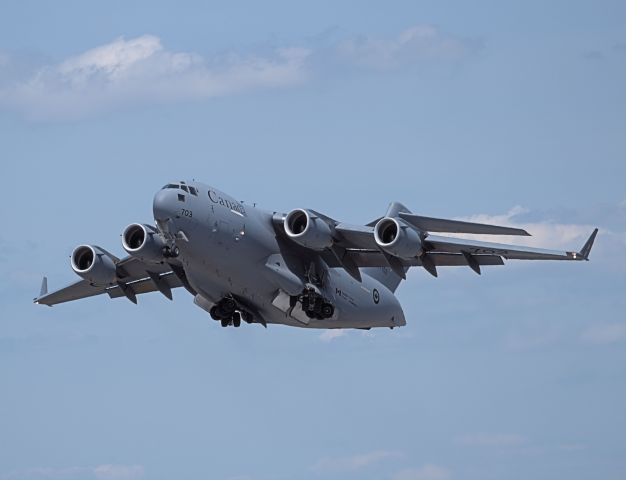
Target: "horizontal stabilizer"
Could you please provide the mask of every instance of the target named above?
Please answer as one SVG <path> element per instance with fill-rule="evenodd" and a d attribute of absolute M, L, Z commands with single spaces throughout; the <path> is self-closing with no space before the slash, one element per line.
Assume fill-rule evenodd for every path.
<path fill-rule="evenodd" d="M 528 232 L 522 229 L 461 221 L 420 216 L 406 213 L 400 212 L 398 216 L 419 230 L 423 232 L 453 233 L 499 235 L 531 236 Z"/>

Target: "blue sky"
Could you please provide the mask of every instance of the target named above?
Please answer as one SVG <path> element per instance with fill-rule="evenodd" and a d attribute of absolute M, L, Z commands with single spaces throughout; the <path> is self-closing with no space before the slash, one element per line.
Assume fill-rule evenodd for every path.
<path fill-rule="evenodd" d="M 9 2 L 0 9 L 0 152 L 3 167 L 0 248 L 0 480 L 209 478 L 218 480 L 349 479 L 403 480 L 600 478 L 619 479 L 626 477 L 626 89 L 626 6 L 621 2 L 395 2 L 370 6 L 359 2 L 223 2 L 102 2 Z M 468 269 L 444 269 L 437 280 L 417 269 L 398 290 L 409 324 L 403 329 L 328 334 L 285 327 L 221 329 L 180 290 L 172 303 L 155 294 L 141 297 L 139 304 L 96 298 L 48 309 L 30 303 L 45 272 L 53 289 L 73 280 L 68 258 L 75 244 L 94 243 L 121 254 L 120 233 L 129 222 L 151 222 L 151 197 L 163 183 L 193 177 L 272 210 L 311 207 L 348 222 L 365 223 L 382 214 L 391 200 L 402 201 L 417 213 L 520 225 L 529 229 L 533 246 L 578 249 L 595 225 L 601 229 L 590 263 L 510 263 L 477 276 Z"/>

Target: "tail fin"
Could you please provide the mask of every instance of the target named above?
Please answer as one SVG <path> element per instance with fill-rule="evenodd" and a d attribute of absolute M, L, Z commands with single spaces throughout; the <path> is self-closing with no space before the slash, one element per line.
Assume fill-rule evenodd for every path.
<path fill-rule="evenodd" d="M 388 288 L 391 292 L 395 292 L 403 278 L 387 267 L 366 267 L 360 269 L 362 272 L 378 281 Z M 398 202 L 392 202 L 389 206 L 385 215 L 387 217 L 398 217 L 400 213 L 406 213 L 408 214 L 413 213 L 405 206 Z M 403 270 L 408 272 L 408 266 Z"/>

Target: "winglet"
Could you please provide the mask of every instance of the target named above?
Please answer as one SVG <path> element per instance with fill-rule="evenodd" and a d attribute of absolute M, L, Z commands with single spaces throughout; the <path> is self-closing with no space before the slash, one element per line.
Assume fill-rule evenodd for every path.
<path fill-rule="evenodd" d="M 38 303 L 38 300 L 48 294 L 48 285 L 47 278 L 45 275 L 42 279 L 39 296 L 33 299 L 33 303 Z"/>
<path fill-rule="evenodd" d="M 39 297 L 42 297 L 48 293 L 48 287 L 47 278 L 45 275 L 42 280 Z"/>
<path fill-rule="evenodd" d="M 584 245 L 579 253 L 579 254 L 584 260 L 588 260 L 588 257 L 596 237 L 598 232 L 598 228 L 595 228 L 594 230 Z"/>

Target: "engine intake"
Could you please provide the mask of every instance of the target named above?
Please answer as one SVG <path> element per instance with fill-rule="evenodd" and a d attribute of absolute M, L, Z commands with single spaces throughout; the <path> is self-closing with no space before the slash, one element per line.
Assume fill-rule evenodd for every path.
<path fill-rule="evenodd" d="M 423 253 L 423 247 L 421 239 L 418 233 L 412 228 L 395 218 L 385 217 L 378 222 L 374 228 L 374 235 L 377 245 L 384 251 L 394 256 L 407 259 L 419 256 Z"/>
<path fill-rule="evenodd" d="M 309 211 L 304 209 L 296 209 L 288 213 L 284 221 L 284 228 L 288 236 L 293 240 L 301 245 L 314 250 L 323 250 L 333 245 L 333 238 L 330 226 L 316 215 Z"/>
<path fill-rule="evenodd" d="M 148 263 L 159 263 L 163 260 L 165 244 L 154 227 L 147 225 L 134 223 L 126 227 L 122 235 L 122 242 L 124 250 L 130 255 Z"/>
<path fill-rule="evenodd" d="M 74 272 L 84 279 L 95 285 L 102 286 L 110 284 L 116 279 L 116 267 L 114 257 L 110 254 L 97 246 L 85 245 L 80 245 L 73 250 L 71 257 L 71 266 Z"/>

